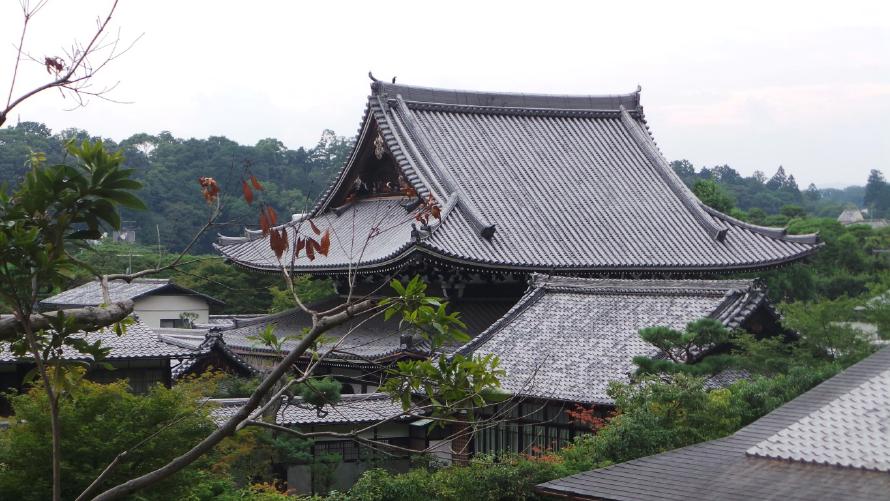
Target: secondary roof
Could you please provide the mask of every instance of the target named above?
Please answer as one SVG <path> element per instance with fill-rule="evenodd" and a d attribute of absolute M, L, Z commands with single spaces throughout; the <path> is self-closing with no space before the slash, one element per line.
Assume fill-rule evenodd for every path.
<path fill-rule="evenodd" d="M 105 328 L 94 332 L 77 334 L 89 343 L 100 341 L 102 347 L 110 350 L 105 359 L 110 360 L 132 359 L 187 358 L 201 355 L 201 351 L 194 348 L 179 345 L 168 342 L 138 319 L 127 327 L 123 336 L 119 336 L 110 328 Z M 0 363 L 30 363 L 32 359 L 29 354 L 22 358 L 16 357 L 9 348 L 9 343 L 0 343 Z M 69 346 L 63 346 L 63 358 L 70 360 L 83 360 L 92 359 L 91 355 L 84 354 Z"/>
<path fill-rule="evenodd" d="M 309 215 L 318 228 L 331 228 L 331 253 L 310 261 L 304 255 L 292 261 L 293 245 L 281 261 L 299 270 L 330 273 L 384 270 L 418 259 L 445 261 L 473 268 L 557 272 L 671 271 L 688 273 L 759 269 L 801 259 L 819 246 L 816 235 L 790 236 L 781 228 L 765 228 L 744 223 L 704 206 L 678 178 L 654 144 L 643 114 L 639 92 L 614 96 L 559 96 L 487 93 L 432 89 L 374 82 L 352 157 Z M 245 237 L 220 237 L 218 250 L 235 264 L 258 270 L 272 271 L 280 268 L 266 237 L 250 230 Z M 413 220 L 411 200 L 399 199 L 388 187 L 397 181 L 413 188 L 421 199 L 432 195 L 442 208 L 442 218 L 425 227 Z M 283 224 L 292 245 L 298 235 L 313 236 L 310 226 L 299 220 Z"/>
<path fill-rule="evenodd" d="M 387 420 L 398 421 L 412 418 L 402 408 L 400 403 L 388 395 L 381 393 L 372 393 L 368 394 L 343 394 L 335 405 L 325 404 L 320 410 L 303 403 L 299 397 L 293 399 L 290 404 L 281 405 L 274 423 L 285 426 L 327 425 L 340 424 L 354 424 L 375 422 Z M 223 423 L 241 409 L 247 401 L 247 398 L 210 400 L 219 406 L 212 411 L 212 418 L 219 423 Z"/>
<path fill-rule="evenodd" d="M 410 346 L 404 344 L 400 334 L 398 319 L 384 321 L 383 316 L 379 314 L 372 317 L 365 314 L 325 332 L 326 341 L 320 345 L 319 350 L 329 359 L 371 362 L 403 355 L 422 354 L 428 352 L 430 346 L 421 339 L 413 339 Z M 274 326 L 273 333 L 280 338 L 288 336 L 299 336 L 312 325 L 311 317 L 298 307 L 284 312 L 238 321 L 235 328 L 221 330 L 220 334 L 230 348 L 242 352 L 271 352 L 272 350 L 251 339 L 269 326 Z M 452 302 L 448 310 L 461 312 L 460 318 L 467 326 L 466 332 L 471 336 L 479 334 L 510 309 L 512 302 L 495 302 Z M 342 299 L 337 297 L 310 306 L 321 312 L 343 303 Z M 283 341 L 283 349 L 290 350 L 298 343 L 294 340 Z"/>
<path fill-rule="evenodd" d="M 626 501 L 708 499 L 721 500 L 777 499 L 786 500 L 861 500 L 886 499 L 890 489 L 890 350 L 885 348 L 728 437 L 548 482 L 538 486 L 539 492 L 574 499 Z"/>
<path fill-rule="evenodd" d="M 186 295 L 200 297 L 213 304 L 224 304 L 222 301 L 176 284 L 169 279 L 136 279 L 128 283 L 122 280 L 113 280 L 108 282 L 108 290 L 111 301 L 116 302 L 127 300 L 133 300 L 152 295 Z M 96 306 L 104 303 L 101 284 L 98 280 L 89 282 L 65 291 L 40 301 L 40 306 L 44 309 Z"/>
<path fill-rule="evenodd" d="M 606 394 L 610 381 L 628 382 L 636 369 L 633 358 L 639 356 L 657 356 L 659 350 L 639 337 L 639 330 L 646 327 L 663 326 L 681 330 L 690 322 L 706 317 L 715 318 L 730 328 L 738 327 L 759 308 L 766 305 L 765 293 L 748 280 L 719 281 L 691 280 L 609 280 L 548 277 L 533 274 L 529 292 L 501 319 L 461 349 L 460 354 L 497 355 L 506 374 L 501 380 L 502 389 L 511 393 L 531 397 L 610 405 L 614 401 Z"/>

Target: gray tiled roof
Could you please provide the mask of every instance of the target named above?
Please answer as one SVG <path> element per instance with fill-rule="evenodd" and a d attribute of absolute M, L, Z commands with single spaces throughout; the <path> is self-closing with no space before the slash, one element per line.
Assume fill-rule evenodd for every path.
<path fill-rule="evenodd" d="M 323 406 L 320 413 L 314 408 L 306 408 L 296 405 L 282 405 L 276 417 L 276 424 L 287 426 L 296 425 L 368 423 L 398 416 L 403 413 L 401 404 L 392 400 L 388 395 L 380 393 L 343 395 L 336 405 L 327 405 Z M 227 399 L 214 401 L 220 406 L 211 413 L 217 422 L 222 422 L 232 416 L 243 406 L 247 399 Z"/>
<path fill-rule="evenodd" d="M 354 320 L 331 329 L 324 335 L 331 341 L 320 346 L 323 353 L 333 350 L 327 358 L 332 359 L 353 359 L 378 360 L 407 351 L 401 345 L 397 318 L 385 323 L 381 314 L 369 319 L 365 316 L 359 316 Z M 274 333 L 280 337 L 297 335 L 301 334 L 304 328 L 311 326 L 311 318 L 299 308 L 285 312 L 238 322 L 239 326 L 233 329 L 221 331 L 223 338 L 228 346 L 237 351 L 266 351 L 266 349 L 248 338 L 262 332 L 270 323 L 275 325 Z M 467 332 L 472 336 L 481 332 L 508 311 L 512 303 L 506 302 L 468 302 L 464 303 L 452 303 L 451 311 L 460 311 L 462 320 L 467 324 Z M 313 306 L 318 309 L 323 310 L 342 304 L 342 299 L 334 298 Z M 428 350 L 428 345 L 421 343 L 414 346 L 414 350 Z M 295 345 L 296 341 L 286 341 L 283 348 L 290 349 Z M 338 344 L 339 339 L 352 329 L 344 340 Z"/>
<path fill-rule="evenodd" d="M 241 368 L 245 373 L 257 374 L 261 371 L 254 367 L 242 358 L 231 349 L 217 330 L 165 328 L 154 329 L 163 342 L 194 351 L 195 357 L 182 360 L 172 368 L 171 372 L 174 379 L 181 377 L 199 361 L 201 356 L 206 355 L 215 350 L 233 365 Z"/>
<path fill-rule="evenodd" d="M 332 254 L 309 261 L 304 257 L 295 262 L 297 268 L 309 271 L 343 272 L 353 265 L 361 269 L 385 269 L 411 257 L 447 260 L 468 266 L 535 271 L 730 271 L 767 267 L 799 259 L 818 248 L 816 236 L 789 236 L 781 229 L 756 227 L 704 207 L 672 171 L 650 137 L 636 93 L 618 96 L 580 97 L 493 94 L 437 90 L 375 83 L 353 156 L 312 213 L 323 227 L 332 225 Z M 445 210 L 442 221 L 433 225 L 431 233 L 411 238 L 411 219 L 404 210 L 386 213 L 397 201 L 364 201 L 341 212 L 332 206 L 340 201 L 352 166 L 357 164 L 362 143 L 372 141 L 378 131 L 384 139 L 390 156 L 422 197 L 432 192 Z M 266 240 L 251 233 L 246 237 L 222 237 L 217 245 L 221 253 L 238 265 L 261 270 L 274 270 L 278 266 Z M 373 238 L 365 253 L 355 252 L 353 238 L 363 242 L 370 228 L 389 228 L 386 233 Z M 287 223 L 291 243 L 298 222 Z"/>
<path fill-rule="evenodd" d="M 658 355 L 659 350 L 639 337 L 638 331 L 643 327 L 660 326 L 682 329 L 687 323 L 705 317 L 716 318 L 729 327 L 738 327 L 765 299 L 764 293 L 754 287 L 751 281 L 633 280 L 611 280 L 556 278 L 533 275 L 530 290 L 509 313 L 458 352 L 497 355 L 506 374 L 501 382 L 504 390 L 516 394 L 541 398 L 604 404 L 613 403 L 606 391 L 611 380 L 627 382 L 635 369 L 633 357 Z"/>
<path fill-rule="evenodd" d="M 110 329 L 106 329 L 82 335 L 85 340 L 91 343 L 100 340 L 102 346 L 111 350 L 107 357 L 107 360 L 141 358 L 170 358 L 191 357 L 197 353 L 194 349 L 166 342 L 157 334 L 140 321 L 138 320 L 127 328 L 123 336 L 119 336 Z M 0 362 L 16 362 L 17 360 L 9 349 L 8 343 L 0 343 Z M 84 359 L 89 357 L 69 347 L 63 347 L 63 357 L 67 359 Z M 27 356 L 25 361 L 30 360 Z"/>
<path fill-rule="evenodd" d="M 216 299 L 175 284 L 168 279 L 136 279 L 129 283 L 122 280 L 113 280 L 108 283 L 109 295 L 112 302 L 127 300 L 133 300 L 153 294 L 172 294 L 197 296 L 203 298 L 212 303 L 219 304 L 224 304 Z M 104 303 L 100 281 L 91 281 L 40 301 L 40 305 L 43 309 L 94 306 Z"/>
<path fill-rule="evenodd" d="M 890 446 L 887 414 L 888 390 L 886 375 L 890 365 L 890 349 L 885 348 L 728 437 L 548 482 L 538 486 L 539 491 L 561 497 L 620 501 L 691 500 L 695 499 L 732 500 L 770 499 L 795 501 L 812 500 L 874 500 L 890 498 L 890 477 L 885 470 Z M 779 450 L 787 452 L 785 460 L 770 459 L 745 452 L 758 453 L 764 441 L 783 444 Z M 810 462 L 820 449 L 826 452 L 824 456 L 832 466 Z"/>
<path fill-rule="evenodd" d="M 748 454 L 761 457 L 885 471 L 890 471 L 890 367 L 882 372 L 800 420 L 747 450 Z"/>

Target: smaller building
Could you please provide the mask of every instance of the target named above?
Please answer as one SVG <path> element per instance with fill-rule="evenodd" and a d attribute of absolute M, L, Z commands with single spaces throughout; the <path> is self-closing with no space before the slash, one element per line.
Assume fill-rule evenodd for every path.
<path fill-rule="evenodd" d="M 223 305 L 222 301 L 176 284 L 169 279 L 136 279 L 131 282 L 115 280 L 108 283 L 109 295 L 112 302 L 127 300 L 134 300 L 134 312 L 143 323 L 151 328 L 181 328 L 200 323 L 208 324 L 211 307 Z M 92 281 L 40 301 L 39 306 L 44 311 L 97 306 L 104 302 L 100 281 Z"/>
<path fill-rule="evenodd" d="M 373 467 L 382 467 L 395 472 L 406 472 L 410 466 L 410 459 L 400 450 L 417 445 L 408 438 L 411 421 L 417 421 L 416 417 L 404 412 L 399 402 L 394 402 L 389 395 L 379 393 L 343 395 L 336 405 L 328 405 L 318 408 L 305 404 L 298 398 L 283 404 L 276 415 L 275 424 L 304 432 L 316 432 L 327 431 L 338 433 L 348 433 L 360 430 L 359 437 L 373 442 L 364 444 L 354 439 L 331 436 L 318 436 L 313 439 L 307 451 L 307 460 L 299 464 L 278 465 L 285 471 L 289 492 L 297 494 L 323 493 L 330 489 L 346 490 L 351 487 L 364 471 Z M 248 399 L 213 399 L 218 406 L 213 412 L 214 417 L 220 424 L 236 413 Z M 321 461 L 327 465 L 323 473 L 318 467 Z M 387 444 L 397 448 L 388 450 Z"/>
<path fill-rule="evenodd" d="M 121 337 L 108 327 L 95 332 L 75 334 L 89 343 L 100 342 L 102 347 L 109 350 L 103 364 L 93 364 L 87 373 L 87 378 L 95 382 L 106 383 L 126 379 L 133 393 L 146 393 L 153 385 L 162 384 L 169 387 L 179 378 L 193 374 L 200 374 L 209 370 L 217 370 L 244 377 L 254 376 L 260 373 L 231 351 L 216 332 L 206 332 L 188 339 L 170 334 L 160 334 L 138 320 L 128 326 Z M 36 366 L 31 356 L 16 357 L 7 342 L 1 342 L 0 347 L 0 392 L 7 390 L 21 391 L 26 389 L 25 377 Z M 64 346 L 62 359 L 93 362 L 93 356 L 80 352 L 69 346 Z M 9 415 L 11 410 L 0 393 L 0 416 Z"/>
<path fill-rule="evenodd" d="M 867 210 L 853 209 L 845 209 L 836 220 L 844 226 L 857 225 L 866 225 L 876 229 L 884 228 L 890 226 L 890 222 L 885 219 L 870 219 L 866 218 L 867 214 Z"/>
<path fill-rule="evenodd" d="M 731 436 L 540 484 L 536 489 L 539 493 L 556 497 L 580 500 L 642 501 L 653 500 L 749 500 L 754 499 L 799 500 L 863 500 L 888 499 L 890 490 L 890 349 L 885 348 L 742 429 Z"/>

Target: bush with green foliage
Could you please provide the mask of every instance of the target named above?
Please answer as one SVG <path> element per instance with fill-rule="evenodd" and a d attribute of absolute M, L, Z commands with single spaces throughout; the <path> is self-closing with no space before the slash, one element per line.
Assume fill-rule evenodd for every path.
<path fill-rule="evenodd" d="M 670 382 L 650 378 L 644 385 L 612 384 L 608 392 L 615 399 L 617 412 L 598 433 L 579 436 L 570 446 L 537 457 L 514 454 L 476 457 L 468 466 L 450 466 L 438 469 L 415 468 L 404 474 L 393 474 L 381 469 L 368 470 L 349 491 L 310 499 L 332 501 L 386 500 L 390 501 L 465 500 L 523 500 L 540 499 L 534 492 L 534 486 L 545 481 L 729 435 L 836 373 L 842 367 L 837 364 L 825 364 L 816 369 L 797 367 L 788 374 L 774 377 L 757 377 L 748 381 L 740 381 L 724 389 L 708 391 L 701 378 L 680 374 Z"/>
<path fill-rule="evenodd" d="M 215 428 L 215 424 L 209 418 L 210 407 L 197 405 L 197 400 L 202 394 L 205 382 L 187 383 L 168 389 L 158 385 L 145 395 L 135 395 L 128 391 L 126 381 L 109 384 L 98 384 L 82 379 L 70 388 L 70 397 L 60 400 L 60 415 L 62 430 L 62 447 L 63 499 L 73 499 L 84 490 L 117 455 L 126 450 L 133 451 L 121 461 L 108 478 L 107 485 L 124 481 L 135 475 L 152 470 L 185 451 Z M 9 428 L 0 432 L 0 491 L 5 499 L 42 500 L 51 498 L 51 455 L 50 424 L 47 394 L 40 387 L 23 394 L 9 396 L 15 415 L 10 420 Z M 181 499 L 187 497 L 196 489 L 220 490 L 207 486 L 220 480 L 208 472 L 214 458 L 207 459 L 142 492 L 141 499 Z"/>

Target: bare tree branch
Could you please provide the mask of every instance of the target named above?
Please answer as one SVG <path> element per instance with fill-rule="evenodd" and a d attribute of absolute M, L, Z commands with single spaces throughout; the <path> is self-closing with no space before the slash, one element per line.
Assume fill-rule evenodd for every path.
<path fill-rule="evenodd" d="M 36 59 L 26 54 L 23 47 L 26 30 L 31 19 L 47 2 L 42 0 L 32 10 L 27 1 L 23 1 L 24 24 L 17 52 L 17 58 L 6 106 L 0 112 L 0 127 L 4 124 L 10 112 L 20 104 L 37 94 L 49 89 L 58 88 L 62 93 L 66 90 L 72 93 L 81 105 L 85 104 L 81 95 L 100 95 L 111 90 L 107 88 L 100 91 L 89 91 L 90 80 L 107 64 L 132 48 L 132 43 L 125 51 L 117 52 L 118 40 L 106 45 L 102 44 L 106 31 L 118 4 L 118 0 L 114 0 L 105 18 L 97 24 L 97 29 L 88 43 L 83 46 L 76 43 L 67 55 L 69 60 L 66 67 L 59 58 L 46 58 L 44 62 L 48 69 L 55 69 L 56 79 L 25 92 L 15 99 L 12 98 L 18 72 L 18 67 L 23 55 L 33 60 Z M 88 58 L 97 52 L 110 47 L 110 52 L 98 66 L 91 65 Z"/>

